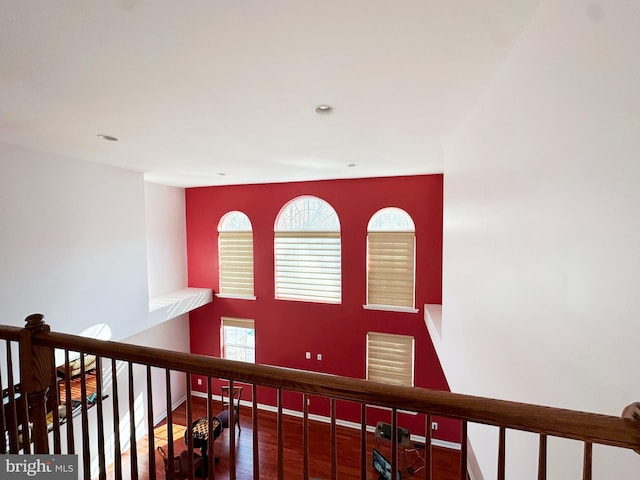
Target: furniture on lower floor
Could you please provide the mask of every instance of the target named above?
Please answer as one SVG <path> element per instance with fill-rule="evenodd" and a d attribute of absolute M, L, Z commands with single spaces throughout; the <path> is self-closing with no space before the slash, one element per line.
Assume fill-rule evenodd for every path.
<path fill-rule="evenodd" d="M 380 421 L 376 423 L 375 436 L 377 446 L 379 446 L 380 440 L 384 440 L 391 441 L 392 433 L 392 427 L 390 424 Z M 396 436 L 396 441 L 401 447 L 405 448 L 410 446 L 410 431 L 406 428 L 401 427 L 397 427 Z"/>
<path fill-rule="evenodd" d="M 407 428 L 397 427 L 396 434 L 396 445 L 390 445 L 391 450 L 392 448 L 401 448 L 404 469 L 407 469 L 407 447 L 410 447 L 411 443 L 410 432 Z M 374 434 L 376 443 L 377 451 L 380 452 L 380 446 L 381 440 L 387 442 L 391 442 L 392 438 L 392 425 L 381 421 L 377 422 Z"/>
<path fill-rule="evenodd" d="M 188 479 L 189 471 L 189 458 L 188 451 L 186 450 L 181 451 L 180 454 L 174 457 L 173 462 L 171 462 L 160 445 L 157 449 L 163 459 L 165 470 L 166 478 L 169 478 L 169 469 L 173 468 L 173 478 L 176 480 L 184 480 Z M 207 467 L 206 462 L 203 457 L 194 452 L 192 459 L 193 467 L 192 467 L 196 477 L 205 479 L 207 476 Z"/>
<path fill-rule="evenodd" d="M 223 426 L 219 418 L 215 417 L 212 417 L 210 422 L 208 417 L 202 417 L 192 422 L 191 435 L 192 435 L 193 447 L 200 449 L 205 464 L 208 464 L 207 454 L 209 435 L 209 424 L 211 424 L 211 428 L 213 432 L 213 442 L 219 437 L 223 430 Z M 189 429 L 185 430 L 184 438 L 185 444 L 189 444 Z"/>
<path fill-rule="evenodd" d="M 221 386 L 221 393 L 224 410 L 220 412 L 217 416 L 220 420 L 224 428 L 229 428 L 229 405 L 232 404 L 234 409 L 234 423 L 238 426 L 238 430 L 241 431 L 240 420 L 240 402 L 242 395 L 243 387 L 233 387 L 231 390 L 229 386 Z"/>
<path fill-rule="evenodd" d="M 78 378 L 81 374 L 85 374 L 96 370 L 97 364 L 97 360 L 96 355 L 90 354 L 84 354 L 84 365 L 82 359 L 78 358 L 69 361 L 68 367 L 64 364 L 57 366 L 57 377 L 60 379 L 64 379 L 68 373 L 70 379 Z"/>

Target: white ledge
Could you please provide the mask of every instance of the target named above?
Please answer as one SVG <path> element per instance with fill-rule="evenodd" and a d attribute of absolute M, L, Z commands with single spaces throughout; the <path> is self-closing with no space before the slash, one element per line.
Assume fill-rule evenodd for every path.
<path fill-rule="evenodd" d="M 189 312 L 213 301 L 213 293 L 211 289 L 199 288 L 186 288 L 153 298 L 149 300 L 149 312 L 154 321 L 159 323 Z"/>
<path fill-rule="evenodd" d="M 420 311 L 414 308 L 408 307 L 394 306 L 374 304 L 365 304 L 362 309 L 371 310 L 388 311 L 392 312 L 411 313 L 417 313 Z"/>
<path fill-rule="evenodd" d="M 231 299 L 250 300 L 255 300 L 258 298 L 255 296 L 235 294 L 215 293 L 215 297 L 227 299 Z"/>

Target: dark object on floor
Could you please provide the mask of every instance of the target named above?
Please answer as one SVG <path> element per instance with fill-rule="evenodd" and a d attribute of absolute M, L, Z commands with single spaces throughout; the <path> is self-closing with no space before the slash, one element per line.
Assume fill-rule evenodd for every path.
<path fill-rule="evenodd" d="M 392 427 L 390 424 L 383 422 L 378 422 L 376 426 L 375 435 L 376 440 L 383 439 L 390 441 L 392 436 Z M 405 447 L 410 446 L 410 433 L 408 429 L 399 427 L 397 429 L 396 439 L 397 443 Z"/>
<path fill-rule="evenodd" d="M 391 464 L 375 447 L 372 451 L 372 456 L 373 468 L 379 475 L 379 480 L 391 480 L 392 476 Z M 401 473 L 398 469 L 396 478 L 401 480 Z"/>
<path fill-rule="evenodd" d="M 186 450 L 181 451 L 180 454 L 174 457 L 173 462 L 170 462 L 162 447 L 158 446 L 157 449 L 161 456 L 164 462 L 166 478 L 168 478 L 169 468 L 173 467 L 173 475 L 175 480 L 185 480 L 189 478 L 189 458 L 188 451 Z M 193 470 L 197 478 L 207 478 L 207 464 L 201 456 L 194 452 L 193 455 Z"/>

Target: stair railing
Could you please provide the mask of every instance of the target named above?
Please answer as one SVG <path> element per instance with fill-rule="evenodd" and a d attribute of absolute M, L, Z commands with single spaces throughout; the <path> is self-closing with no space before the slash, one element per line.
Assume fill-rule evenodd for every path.
<path fill-rule="evenodd" d="M 0 373 L 0 383 L 3 387 L 3 402 L 0 408 L 0 453 L 73 453 L 80 449 L 84 478 L 106 478 L 108 469 L 116 471 L 116 478 L 122 477 L 124 445 L 129 444 L 129 468 L 131 478 L 138 478 L 138 460 L 135 446 L 141 430 L 153 432 L 153 411 L 149 401 L 142 407 L 134 396 L 134 368 L 145 372 L 147 398 L 151 398 L 151 368 L 165 371 L 168 457 L 173 458 L 172 406 L 172 372 L 185 372 L 189 456 L 194 448 L 191 439 L 191 379 L 194 374 L 207 379 L 207 411 L 210 417 L 214 413 L 211 388 L 212 379 L 227 379 L 230 385 L 238 381 L 251 386 L 253 434 L 253 478 L 260 478 L 260 464 L 258 444 L 257 387 L 269 387 L 276 390 L 278 478 L 284 478 L 282 415 L 282 392 L 302 393 L 304 478 L 309 479 L 308 414 L 308 396 L 319 396 L 330 399 L 331 445 L 330 464 L 331 478 L 337 478 L 336 402 L 343 400 L 360 404 L 360 452 L 361 478 L 366 478 L 368 469 L 366 408 L 371 405 L 391 409 L 391 445 L 397 444 L 397 411 L 411 411 L 424 415 L 426 456 L 428 462 L 432 438 L 432 416 L 459 419 L 461 427 L 460 480 L 467 480 L 467 425 L 474 422 L 499 428 L 498 479 L 503 480 L 505 468 L 505 432 L 511 429 L 539 434 L 539 480 L 546 479 L 547 437 L 558 437 L 576 440 L 584 444 L 583 479 L 591 479 L 593 445 L 598 444 L 627 449 L 640 449 L 640 429 L 629 420 L 618 417 L 472 396 L 426 389 L 395 386 L 320 373 L 232 361 L 216 358 L 52 332 L 39 313 L 27 317 L 25 329 L 0 325 L 0 339 L 4 339 L 4 369 Z M 70 353 L 77 352 L 83 371 L 86 355 L 96 355 L 96 397 L 93 402 L 88 402 L 85 379 L 82 375 L 80 405 L 74 407 L 70 401 L 60 406 L 60 390 L 72 391 L 68 374 L 64 381 L 57 380 L 53 349 L 62 349 L 65 357 L 65 370 L 69 373 Z M 229 478 L 235 479 L 235 410 L 229 408 Z M 148 478 L 155 478 L 155 447 L 153 435 L 148 435 Z M 213 442 L 209 442 L 209 479 L 215 476 Z M 89 414 L 95 406 L 97 430 L 90 436 Z M 123 403 L 128 413 L 128 437 L 121 434 L 127 424 L 121 425 Z M 392 450 L 392 478 L 395 478 L 399 461 L 396 448 Z M 117 383 L 128 382 L 128 398 L 123 398 Z M 81 432 L 74 432 L 73 416 L 81 416 Z M 421 472 L 422 479 L 432 479 L 431 464 Z M 140 425 L 140 409 L 146 410 L 147 425 Z M 107 434 L 106 410 L 112 415 L 112 427 Z M 107 389 L 102 383 L 110 376 L 110 385 Z M 19 346 L 19 362 L 15 362 L 17 346 Z M 173 472 L 167 472 L 167 478 L 173 478 Z M 194 478 L 195 472 L 189 471 L 189 477 Z M 104 395 L 108 389 L 111 399 Z M 108 446 L 105 437 L 111 438 Z"/>

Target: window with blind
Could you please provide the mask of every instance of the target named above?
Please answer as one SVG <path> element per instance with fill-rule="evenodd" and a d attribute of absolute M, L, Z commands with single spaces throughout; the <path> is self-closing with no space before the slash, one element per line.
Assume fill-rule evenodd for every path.
<path fill-rule="evenodd" d="M 219 224 L 218 233 L 219 271 L 220 296 L 224 296 L 240 298 L 254 298 L 254 272 L 253 239 L 252 227 L 249 219 L 244 213 L 237 211 L 232 211 L 223 216 Z"/>
<path fill-rule="evenodd" d="M 222 328 L 223 332 L 222 351 L 222 357 L 226 359 L 255 363 L 255 329 L 253 320 L 226 317 L 222 317 Z"/>
<path fill-rule="evenodd" d="M 303 196 L 293 200 L 283 207 L 277 218 L 275 228 L 275 294 L 277 299 L 308 301 L 326 303 L 341 303 L 341 243 L 339 219 L 334 209 L 324 200 L 311 196 Z"/>
<path fill-rule="evenodd" d="M 402 386 L 413 386 L 414 382 L 414 338 L 410 336 L 380 333 L 367 332 L 367 380 Z"/>
<path fill-rule="evenodd" d="M 415 229 L 413 221 L 407 213 L 399 208 L 391 207 L 377 211 L 369 221 L 367 239 L 367 308 L 380 308 L 415 311 Z"/>

